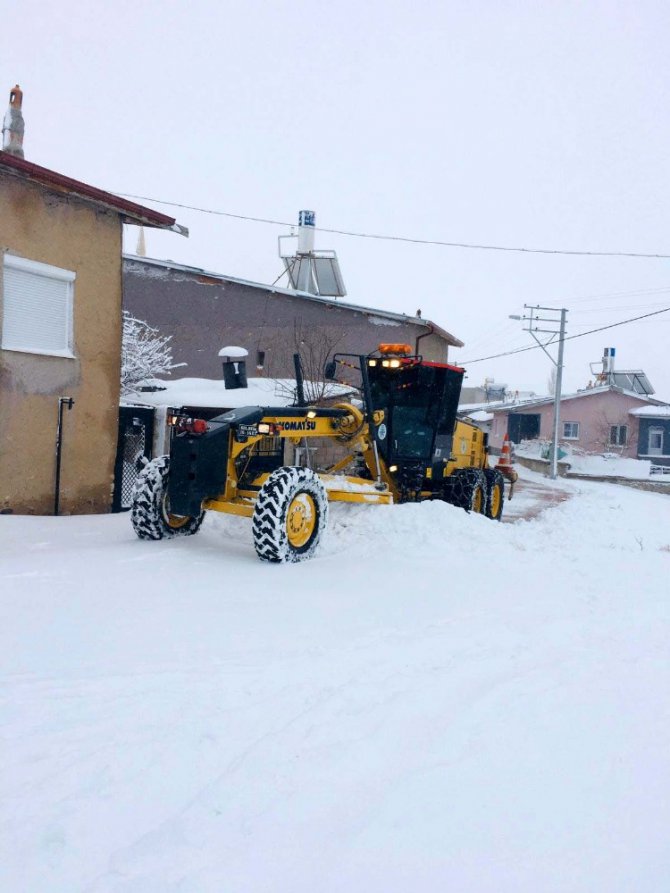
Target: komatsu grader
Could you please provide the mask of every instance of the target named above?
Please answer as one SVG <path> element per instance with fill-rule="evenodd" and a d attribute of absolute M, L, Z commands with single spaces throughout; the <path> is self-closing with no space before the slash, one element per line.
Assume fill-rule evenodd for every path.
<path fill-rule="evenodd" d="M 505 476 L 513 483 L 517 476 L 511 468 L 489 468 L 487 436 L 477 427 L 456 417 L 464 370 L 456 366 L 424 360 L 407 345 L 384 345 L 368 356 L 336 354 L 326 368 L 326 377 L 336 381 L 339 368 L 360 372 L 361 406 L 344 402 L 333 406 L 249 407 L 235 409 L 205 421 L 179 412 L 167 418 L 171 428 L 170 454 L 150 461 L 137 478 L 130 517 L 138 537 L 152 540 L 196 534 L 207 510 L 251 517 L 254 544 L 259 559 L 271 562 L 299 561 L 312 556 L 326 527 L 329 501 L 386 504 L 438 499 L 498 521 L 503 512 Z M 307 467 L 285 465 L 285 446 L 323 437 L 344 445 L 346 456 L 321 474 Z M 354 467 L 356 474 L 342 472 Z"/>

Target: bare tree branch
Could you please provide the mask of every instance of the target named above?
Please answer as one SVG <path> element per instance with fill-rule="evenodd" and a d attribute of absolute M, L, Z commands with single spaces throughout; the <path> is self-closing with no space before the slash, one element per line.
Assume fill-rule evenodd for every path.
<path fill-rule="evenodd" d="M 121 393 L 125 395 L 134 391 L 143 383 L 149 383 L 157 374 L 170 374 L 172 369 L 187 365 L 186 363 L 174 363 L 170 344 L 172 336 L 161 336 L 158 330 L 139 320 L 124 311 L 123 316 L 122 358 L 121 373 Z"/>

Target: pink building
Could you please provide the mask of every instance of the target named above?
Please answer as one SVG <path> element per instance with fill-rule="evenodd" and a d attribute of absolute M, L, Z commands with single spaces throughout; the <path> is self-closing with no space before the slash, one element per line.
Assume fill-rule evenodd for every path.
<path fill-rule="evenodd" d="M 588 453 L 600 453 L 612 451 L 626 457 L 636 457 L 638 453 L 639 419 L 630 411 L 647 406 L 666 406 L 662 401 L 612 385 L 607 385 L 588 389 L 562 397 L 560 410 L 559 445 L 577 448 Z M 517 444 L 523 440 L 552 439 L 554 414 L 553 398 L 546 398 L 517 404 L 486 408 L 494 417 L 491 423 L 489 441 L 492 447 L 500 449 L 505 434 L 508 433 L 511 441 Z"/>

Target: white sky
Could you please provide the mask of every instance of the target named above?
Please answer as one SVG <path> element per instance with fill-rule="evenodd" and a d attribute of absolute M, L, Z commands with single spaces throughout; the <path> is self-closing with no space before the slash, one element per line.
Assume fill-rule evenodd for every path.
<path fill-rule="evenodd" d="M 0 42 L 0 88 L 23 87 L 26 158 L 103 188 L 243 214 L 293 221 L 301 207 L 315 210 L 320 226 L 431 239 L 579 250 L 670 253 L 668 135 L 670 6 L 664 2 L 383 2 L 281 3 L 259 2 L 65 2 L 1 1 L 5 27 Z M 317 247 L 338 250 L 350 301 L 396 311 L 421 311 L 467 343 L 451 359 L 468 360 L 533 343 L 518 322 L 507 319 L 527 302 L 569 307 L 569 335 L 670 305 L 670 260 L 531 256 L 388 243 L 317 233 Z M 271 283 L 281 271 L 276 242 L 281 228 L 155 206 L 191 228 L 191 239 L 148 231 L 147 254 Z M 670 372 L 666 360 L 670 313 L 566 344 L 566 390 L 584 386 L 604 346 L 616 346 L 618 368 L 645 368 L 660 397 L 670 400 Z M 513 387 L 545 390 L 551 364 L 540 350 L 470 366 L 468 384 L 478 384 L 488 375 Z M 135 250 L 133 229 L 126 248 Z"/>

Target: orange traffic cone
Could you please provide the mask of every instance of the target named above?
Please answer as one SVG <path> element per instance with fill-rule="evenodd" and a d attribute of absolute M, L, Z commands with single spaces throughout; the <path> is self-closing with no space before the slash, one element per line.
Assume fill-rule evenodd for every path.
<path fill-rule="evenodd" d="M 504 438 L 500 456 L 496 468 L 504 472 L 506 470 L 511 470 L 513 465 L 512 461 L 511 448 L 508 434 L 506 432 Z"/>

